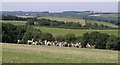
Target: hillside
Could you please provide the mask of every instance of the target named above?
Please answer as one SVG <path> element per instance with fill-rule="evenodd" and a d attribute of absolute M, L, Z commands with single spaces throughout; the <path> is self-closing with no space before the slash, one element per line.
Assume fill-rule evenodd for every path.
<path fill-rule="evenodd" d="M 34 27 L 38 29 L 39 29 L 43 32 L 48 32 L 54 35 L 55 36 L 69 34 L 67 33 L 72 33 L 78 36 L 82 36 L 84 33 L 89 32 L 97 31 L 101 33 L 105 33 L 110 35 L 114 35 L 118 36 L 118 30 L 92 30 L 78 29 L 67 29 L 57 28 L 43 27 Z"/>
<path fill-rule="evenodd" d="M 2 44 L 2 50 L 3 48 L 2 53 L 3 57 L 2 62 L 5 63 L 118 63 L 118 51 L 106 50 L 91 49 L 79 48 L 75 48 L 63 47 L 47 46 L 41 46 L 37 45 L 39 46 L 30 45 L 12 44 Z"/>

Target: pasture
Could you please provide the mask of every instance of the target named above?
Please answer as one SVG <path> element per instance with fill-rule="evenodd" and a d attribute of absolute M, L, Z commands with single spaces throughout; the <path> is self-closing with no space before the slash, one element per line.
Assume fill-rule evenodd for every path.
<path fill-rule="evenodd" d="M 91 23 L 92 24 L 97 23 L 99 25 L 104 24 L 102 25 L 108 26 L 114 28 L 118 28 L 118 26 L 114 24 L 108 22 L 98 21 L 91 20 L 87 20 L 87 23 Z"/>
<path fill-rule="evenodd" d="M 4 63 L 118 63 L 118 51 L 108 50 L 103 50 L 93 49 L 77 48 L 62 47 L 48 46 L 43 46 L 37 45 L 39 46 L 33 45 L 17 44 L 6 44 L 8 43 L 4 44 L 3 42 L 2 47 L 2 56 L 3 54 L 2 61 Z"/>
<path fill-rule="evenodd" d="M 10 23 L 16 25 L 25 25 L 26 21 L 10 21 L 0 20 L 0 23 Z"/>
<path fill-rule="evenodd" d="M 110 35 L 114 35 L 118 36 L 118 30 L 93 30 L 79 29 L 67 29 L 57 28 L 43 27 L 34 27 L 38 29 L 39 29 L 43 32 L 48 32 L 52 34 L 53 34 L 53 36 L 65 35 L 69 33 L 72 33 L 76 35 L 77 36 L 81 36 L 85 33 L 88 32 L 89 33 L 95 31 L 97 31 L 101 33 L 105 33 Z"/>

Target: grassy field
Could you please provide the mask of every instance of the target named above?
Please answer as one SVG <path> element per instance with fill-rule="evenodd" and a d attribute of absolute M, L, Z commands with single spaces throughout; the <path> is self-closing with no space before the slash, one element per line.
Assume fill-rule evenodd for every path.
<path fill-rule="evenodd" d="M 57 17 L 47 16 L 45 17 L 38 17 L 38 19 L 44 18 L 47 19 L 60 21 L 71 22 L 80 22 L 80 24 L 85 25 L 86 24 L 84 19 L 81 19 L 69 17 Z M 100 21 L 87 20 L 87 23 L 93 23 L 91 24 L 96 23 L 99 25 L 101 24 L 115 28 L 119 26 L 116 25 L 111 23 Z"/>
<path fill-rule="evenodd" d="M 81 19 L 73 18 L 61 17 L 57 17 L 47 16 L 45 17 L 38 17 L 38 19 L 44 18 L 47 19 L 60 21 L 71 22 L 78 22 L 83 25 L 85 25 L 85 20 Z"/>
<path fill-rule="evenodd" d="M 2 52 L 3 56 L 2 61 L 4 63 L 118 63 L 118 51 L 106 50 L 91 49 L 79 48 L 73 48 L 63 47 L 47 46 L 40 46 L 28 45 L 12 44 L 2 44 L 2 50 L 3 48 Z"/>
<path fill-rule="evenodd" d="M 0 23 L 10 23 L 16 25 L 25 25 L 26 21 L 10 21 L 0 20 Z"/>
<path fill-rule="evenodd" d="M 48 32 L 54 35 L 54 36 L 63 35 L 70 33 L 72 33 L 78 36 L 82 36 L 84 33 L 89 32 L 97 31 L 101 33 L 106 33 L 110 35 L 114 35 L 118 36 L 118 30 L 90 30 L 76 29 L 67 29 L 57 28 L 43 27 L 34 27 L 38 29 L 39 29 L 43 32 Z"/>
<path fill-rule="evenodd" d="M 118 30 L 89 30 L 83 29 L 85 30 L 81 29 L 68 29 L 56 28 L 44 27 L 40 27 L 36 26 L 38 27 L 35 26 L 35 28 L 39 29 L 43 32 L 48 32 L 54 35 L 54 36 L 63 35 L 70 33 L 73 33 L 78 36 L 82 36 L 84 33 L 89 32 L 97 31 L 102 33 L 106 33 L 110 35 L 114 35 L 118 36 Z M 25 25 L 25 22 L 27 21 L 0 21 L 0 23 L 10 23 L 16 25 Z"/>
<path fill-rule="evenodd" d="M 87 20 L 87 23 L 91 23 L 92 24 L 97 23 L 99 25 L 103 24 L 104 25 L 114 28 L 118 28 L 118 26 L 114 24 L 108 22 L 96 21 L 91 20 Z"/>

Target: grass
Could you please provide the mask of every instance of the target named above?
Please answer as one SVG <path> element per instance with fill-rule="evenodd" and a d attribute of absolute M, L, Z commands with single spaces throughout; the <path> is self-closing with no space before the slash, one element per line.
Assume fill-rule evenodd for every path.
<path fill-rule="evenodd" d="M 52 36 L 64 35 L 70 33 L 72 33 L 78 36 L 82 36 L 84 33 L 89 32 L 97 31 L 101 33 L 105 33 L 110 35 L 114 35 L 118 36 L 118 30 L 93 30 L 79 29 L 67 29 L 57 28 L 43 27 L 34 27 L 38 29 L 39 29 L 43 32 L 48 32 L 52 34 L 54 35 Z"/>
<path fill-rule="evenodd" d="M 44 18 L 47 19 L 60 21 L 71 22 L 78 22 L 83 25 L 85 25 L 85 20 L 81 19 L 74 18 L 70 17 L 71 18 L 65 17 L 55 17 L 49 16 L 46 16 L 42 17 L 38 17 L 38 19 Z"/>
<path fill-rule="evenodd" d="M 3 59 L 2 57 L 3 61 L 1 62 L 6 63 L 118 63 L 118 51 L 106 50 L 91 49 L 79 48 L 73 48 L 63 47 L 47 46 L 39 46 L 29 45 L 13 44 L 2 44 L 2 47 L 3 51 L 2 49 Z"/>
<path fill-rule="evenodd" d="M 118 30 L 91 30 L 83 29 L 85 30 L 81 29 L 67 29 L 57 28 L 43 27 L 39 27 L 35 26 L 35 28 L 37 28 L 44 32 L 48 32 L 54 35 L 54 36 L 63 35 L 70 33 L 73 33 L 78 36 L 82 36 L 84 33 L 89 32 L 97 31 L 101 33 L 106 33 L 110 35 L 114 35 L 118 36 Z M 24 25 L 26 21 L 0 21 L 1 24 L 1 22 L 4 23 L 10 23 L 16 25 Z"/>
<path fill-rule="evenodd" d="M 25 25 L 26 21 L 10 21 L 0 20 L 0 23 L 10 23 L 16 25 Z"/>
<path fill-rule="evenodd" d="M 97 23 L 99 25 L 103 24 L 104 25 L 114 28 L 118 28 L 118 26 L 114 24 L 107 22 L 98 21 L 88 20 L 87 23 L 91 23 L 92 24 Z"/>

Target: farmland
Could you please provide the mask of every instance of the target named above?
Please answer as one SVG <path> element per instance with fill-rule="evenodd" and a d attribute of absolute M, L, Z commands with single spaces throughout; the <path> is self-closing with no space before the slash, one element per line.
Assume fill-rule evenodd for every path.
<path fill-rule="evenodd" d="M 43 27 L 34 27 L 38 29 L 39 29 L 43 32 L 48 32 L 52 34 L 54 35 L 52 36 L 64 35 L 70 33 L 72 33 L 78 36 L 82 36 L 84 33 L 89 32 L 97 31 L 101 33 L 105 33 L 110 35 L 114 35 L 118 36 L 118 30 L 92 30 L 78 29 L 67 29 L 57 28 Z"/>
<path fill-rule="evenodd" d="M 118 26 L 114 24 L 107 22 L 99 21 L 87 20 L 87 23 L 91 23 L 92 24 L 97 23 L 99 25 L 103 24 L 104 25 L 109 26 L 113 28 L 118 28 Z"/>
<path fill-rule="evenodd" d="M 110 35 L 114 35 L 118 36 L 118 30 L 96 30 L 82 29 L 69 29 L 57 28 L 43 27 L 33 26 L 38 29 L 39 29 L 43 32 L 48 32 L 52 34 L 54 35 L 52 36 L 64 35 L 69 33 L 73 33 L 78 36 L 82 36 L 84 33 L 89 32 L 97 31 L 102 33 L 106 33 Z M 27 21 L 0 21 L 1 22 L 6 23 L 10 23 L 16 25 L 25 25 L 25 22 Z"/>
<path fill-rule="evenodd" d="M 114 24 L 108 22 L 100 21 L 88 20 L 87 19 L 86 23 L 84 19 L 80 19 L 71 17 L 57 17 L 47 16 L 45 17 L 38 17 L 38 19 L 44 18 L 47 19 L 60 21 L 71 22 L 78 22 L 83 25 L 85 25 L 87 23 L 92 23 L 90 24 L 97 23 L 99 26 L 101 24 L 115 28 L 119 27 L 118 26 Z"/>
<path fill-rule="evenodd" d="M 38 19 L 44 18 L 47 19 L 60 21 L 71 22 L 79 22 L 81 25 L 85 25 L 85 20 L 81 19 L 74 18 L 70 17 L 72 18 L 62 17 L 55 17 L 47 16 L 45 17 L 38 17 Z"/>
<path fill-rule="evenodd" d="M 40 45 L 36 46 L 32 45 L 16 44 L 2 44 L 2 50 L 3 48 L 2 52 L 3 56 L 2 62 L 5 63 L 14 63 L 12 62 L 17 63 L 118 63 L 118 51 L 106 50 L 91 49 L 79 48 L 74 48 L 62 47 L 46 46 L 38 46 Z"/>
<path fill-rule="evenodd" d="M 16 25 L 25 25 L 26 21 L 10 21 L 0 20 L 0 23 L 10 23 Z"/>

